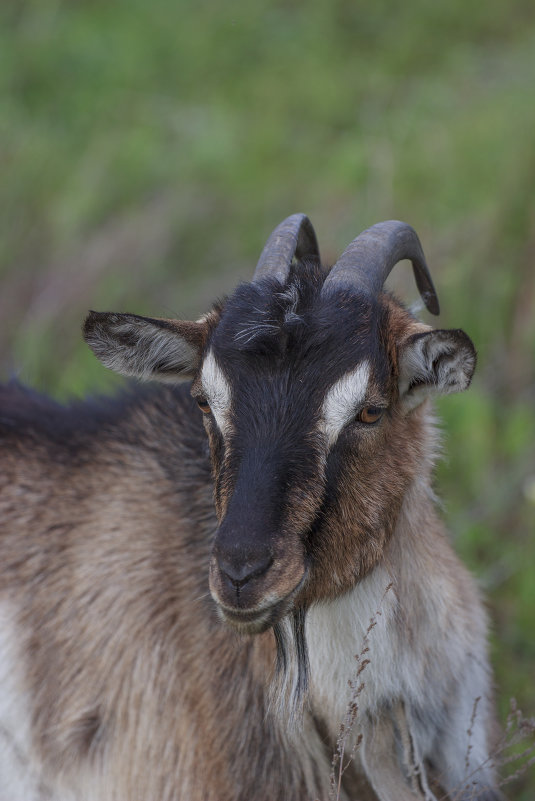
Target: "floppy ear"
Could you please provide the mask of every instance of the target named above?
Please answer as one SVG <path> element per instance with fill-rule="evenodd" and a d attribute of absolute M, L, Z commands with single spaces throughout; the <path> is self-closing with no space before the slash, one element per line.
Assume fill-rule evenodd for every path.
<path fill-rule="evenodd" d="M 430 394 L 447 394 L 461 391 L 469 387 L 476 363 L 476 351 L 470 338 L 461 330 L 428 330 L 411 335 L 403 345 L 399 359 L 399 389 L 401 402 L 407 412 L 422 403 Z"/>
<path fill-rule="evenodd" d="M 97 357 L 105 366 L 121 374 L 147 380 L 157 380 L 171 382 L 193 377 L 200 364 L 203 347 L 208 334 L 208 327 L 206 322 L 188 322 L 155 318 L 147 318 L 132 314 L 124 314 L 90 311 L 83 328 L 84 339 Z"/>

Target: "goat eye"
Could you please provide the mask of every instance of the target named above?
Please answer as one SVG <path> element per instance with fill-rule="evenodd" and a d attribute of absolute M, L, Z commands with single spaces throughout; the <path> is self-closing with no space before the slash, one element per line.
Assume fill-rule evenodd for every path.
<path fill-rule="evenodd" d="M 204 414 L 208 414 L 211 412 L 211 408 L 209 404 L 206 400 L 207 399 L 197 399 L 197 403 L 199 407 Z"/>
<path fill-rule="evenodd" d="M 357 416 L 358 421 L 365 424 L 370 425 L 377 423 L 382 416 L 385 409 L 375 406 L 366 406 L 361 410 Z"/>

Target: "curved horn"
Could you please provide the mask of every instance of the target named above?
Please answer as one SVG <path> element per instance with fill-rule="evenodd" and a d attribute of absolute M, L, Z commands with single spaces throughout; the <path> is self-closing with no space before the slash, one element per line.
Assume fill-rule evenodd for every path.
<path fill-rule="evenodd" d="M 281 283 L 285 282 L 294 256 L 300 259 L 307 256 L 319 258 L 319 250 L 314 229 L 308 217 L 304 214 L 295 214 L 290 216 L 277 226 L 268 239 L 257 264 L 253 278 L 255 282 L 265 277 L 270 276 L 277 278 Z"/>
<path fill-rule="evenodd" d="M 417 287 L 428 311 L 436 315 L 440 314 L 439 303 L 418 236 L 410 225 L 396 220 L 391 220 L 375 224 L 355 238 L 332 268 L 323 286 L 332 288 L 336 284 L 358 286 L 376 296 L 382 289 L 386 279 L 397 262 L 404 259 L 411 259 Z"/>

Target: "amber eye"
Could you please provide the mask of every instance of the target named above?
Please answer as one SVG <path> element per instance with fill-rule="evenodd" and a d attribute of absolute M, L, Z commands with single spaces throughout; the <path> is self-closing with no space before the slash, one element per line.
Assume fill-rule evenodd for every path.
<path fill-rule="evenodd" d="M 208 414 L 212 411 L 211 410 L 210 406 L 206 400 L 201 398 L 202 399 L 197 399 L 197 403 L 199 407 L 204 414 Z"/>
<path fill-rule="evenodd" d="M 366 424 L 371 425 L 377 423 L 382 416 L 385 409 L 377 406 L 366 406 L 361 410 L 357 416 L 358 421 Z"/>

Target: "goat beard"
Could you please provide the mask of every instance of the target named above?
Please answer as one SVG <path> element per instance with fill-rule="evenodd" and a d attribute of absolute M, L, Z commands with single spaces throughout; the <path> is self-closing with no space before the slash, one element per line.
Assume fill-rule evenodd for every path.
<path fill-rule="evenodd" d="M 301 727 L 308 696 L 309 684 L 309 661 L 305 627 L 306 610 L 299 607 L 276 623 L 273 627 L 276 645 L 276 659 L 275 672 L 271 690 L 271 707 L 277 716 L 284 718 L 289 728 L 294 729 Z"/>

